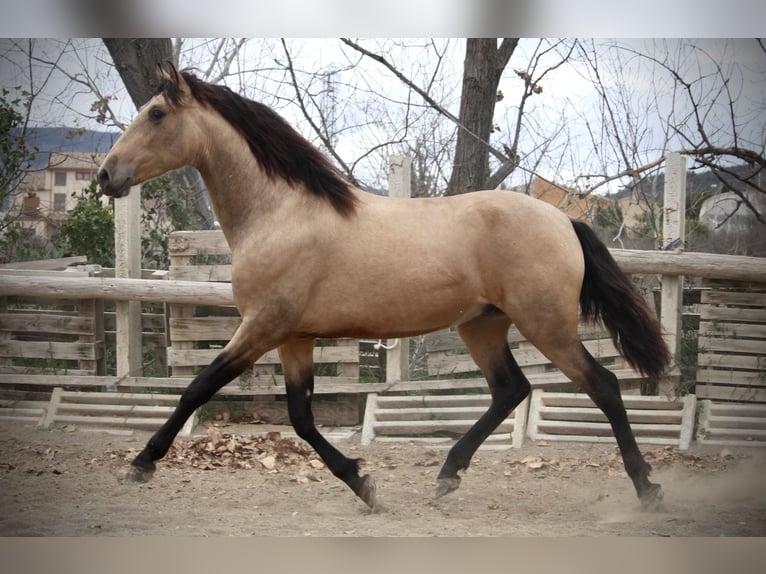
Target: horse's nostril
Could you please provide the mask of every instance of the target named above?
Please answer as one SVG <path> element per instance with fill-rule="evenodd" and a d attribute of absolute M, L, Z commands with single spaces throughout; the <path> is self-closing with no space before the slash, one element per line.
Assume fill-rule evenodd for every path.
<path fill-rule="evenodd" d="M 98 173 L 98 181 L 102 184 L 108 183 L 110 179 L 110 178 L 109 174 L 107 170 L 102 168 Z"/>

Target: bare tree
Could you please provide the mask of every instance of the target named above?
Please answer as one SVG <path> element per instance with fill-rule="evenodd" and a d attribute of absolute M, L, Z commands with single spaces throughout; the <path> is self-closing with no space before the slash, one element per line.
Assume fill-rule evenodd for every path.
<path fill-rule="evenodd" d="M 583 184 L 581 195 L 586 195 L 614 181 L 620 181 L 632 192 L 631 203 L 642 209 L 641 225 L 650 230 L 655 239 L 660 236 L 656 186 L 657 177 L 669 145 L 668 128 L 663 129 L 661 141 L 649 136 L 648 120 L 657 109 L 657 102 L 651 95 L 640 102 L 630 86 L 635 79 L 629 70 L 620 50 L 605 50 L 593 40 L 577 40 L 576 51 L 581 63 L 580 72 L 593 88 L 594 100 L 594 109 L 578 109 L 572 106 L 575 115 L 582 119 L 593 152 L 591 165 L 580 165 L 575 180 L 578 184 Z M 627 221 L 623 220 L 612 240 L 621 242 Z"/>
<path fill-rule="evenodd" d="M 554 141 L 564 135 L 563 118 L 558 125 L 542 127 L 530 112 L 530 103 L 543 92 L 543 84 L 547 77 L 566 63 L 573 49 L 572 42 L 540 40 L 526 64 L 510 72 L 507 67 L 520 42 L 516 39 L 482 39 L 467 39 L 462 77 L 462 88 L 457 104 L 459 108 L 458 116 L 450 112 L 450 103 L 433 95 L 434 81 L 423 87 L 405 74 L 382 51 L 376 52 L 344 37 L 344 43 L 392 73 L 394 77 L 409 88 L 455 128 L 456 138 L 447 144 L 454 149 L 452 165 L 445 172 L 447 177 L 446 194 L 460 193 L 477 189 L 495 189 L 518 169 L 530 175 L 535 175 L 545 152 L 554 148 Z M 517 95 L 513 104 L 503 104 L 512 116 L 506 134 L 501 134 L 501 122 L 496 116 L 496 104 L 508 98 L 497 88 L 502 79 L 522 88 L 513 90 Z M 528 151 L 520 152 L 521 144 L 526 144 Z"/>
<path fill-rule="evenodd" d="M 444 77 L 443 66 L 453 46 L 452 40 L 389 40 L 373 41 L 375 47 L 364 47 L 349 39 L 341 39 L 341 45 L 335 47 L 336 57 L 329 66 L 318 65 L 315 57 L 301 58 L 301 50 L 316 53 L 308 48 L 314 43 L 281 41 L 279 51 L 274 60 L 284 73 L 284 81 L 275 81 L 276 89 L 288 87 L 286 113 L 295 112 L 317 142 L 334 160 L 336 164 L 351 180 L 368 189 L 385 189 L 388 157 L 392 154 L 403 153 L 414 157 L 413 195 L 441 195 L 446 184 L 443 174 L 448 173 L 446 153 L 454 139 L 454 126 L 439 119 L 445 111 L 435 102 L 444 100 L 454 89 Z M 378 53 L 385 53 L 387 58 L 379 57 Z"/>
<path fill-rule="evenodd" d="M 724 184 L 733 180 L 742 182 L 747 188 L 766 195 L 761 175 L 766 167 L 766 127 L 762 121 L 766 113 L 765 79 L 753 68 L 757 63 L 763 71 L 766 58 L 761 44 L 752 41 L 752 47 L 760 46 L 760 62 L 740 62 L 734 57 L 723 58 L 723 53 L 711 53 L 703 41 L 652 42 L 649 46 L 638 47 L 620 42 L 599 45 L 594 41 L 580 41 L 578 47 L 601 104 L 601 121 L 591 133 L 592 144 L 604 161 L 604 168 L 600 174 L 582 171 L 579 178 L 589 181 L 584 193 L 590 193 L 618 180 L 637 191 L 637 199 L 649 207 L 655 203 L 651 198 L 641 197 L 642 181 L 661 170 L 666 152 L 675 151 L 690 157 L 692 168 L 709 168 Z M 766 216 L 759 202 L 751 200 L 742 188 L 731 188 L 740 197 L 741 205 L 749 209 L 760 223 L 766 223 Z M 651 89 L 641 102 L 641 89 L 635 89 L 636 77 L 640 77 Z M 724 52 L 732 47 L 719 41 L 714 48 Z M 761 83 L 760 89 L 747 91 L 748 84 Z M 652 136 L 649 121 L 660 134 Z M 734 169 L 737 165 L 748 165 L 748 170 Z"/>
<path fill-rule="evenodd" d="M 656 42 L 536 39 L 401 40 L 248 40 L 224 39 L 105 40 L 114 59 L 143 85 L 143 95 L 135 88 L 134 104 L 151 92 L 155 63 L 162 58 L 193 66 L 197 74 L 274 107 L 328 153 L 338 167 L 361 186 L 385 187 L 387 156 L 405 152 L 413 158 L 414 195 L 448 194 L 518 183 L 537 176 L 581 195 L 632 186 L 642 207 L 657 205 L 648 188 L 662 171 L 664 154 L 672 150 L 688 154 L 695 168 L 711 168 L 726 178 L 744 178 L 752 189 L 761 190 L 766 129 L 754 130 L 766 110 L 763 96 L 745 111 L 744 84 L 756 77 L 742 64 L 721 57 L 702 42 Z M 96 95 L 102 121 L 120 125 L 112 94 L 94 74 L 72 74 L 72 81 Z M 570 99 L 567 93 L 572 77 L 584 85 L 583 96 Z M 734 172 L 732 165 L 744 161 L 752 167 L 749 173 Z M 743 193 L 742 208 L 759 208 Z M 752 41 L 762 59 L 766 54 L 761 45 Z M 332 54 L 318 64 L 322 49 Z M 461 67 L 456 51 L 465 48 Z"/>
<path fill-rule="evenodd" d="M 416 84 L 383 55 L 374 52 L 347 38 L 342 38 L 344 43 L 365 56 L 379 63 L 422 98 L 426 103 L 458 127 L 454 161 L 446 194 L 459 193 L 489 186 L 496 187 L 512 170 L 516 162 L 514 158 L 490 145 L 489 138 L 492 128 L 494 105 L 498 97 L 497 86 L 501 76 L 517 44 L 519 39 L 504 39 L 498 48 L 497 39 L 467 39 L 466 52 L 459 116 L 455 116 L 426 89 Z M 489 163 L 488 159 L 490 152 L 501 161 L 500 175 L 493 175 L 494 182 L 490 184 Z"/>
<path fill-rule="evenodd" d="M 35 93 L 31 85 L 29 91 L 22 90 L 18 93 L 22 86 L 4 86 L 0 92 L 0 211 L 5 211 L 14 201 L 19 185 L 27 171 L 28 164 L 34 154 L 34 150 L 30 149 L 25 142 L 26 133 L 28 125 L 30 109 L 34 100 Z M 0 221 L 0 231 L 12 221 L 7 217 Z"/>
<path fill-rule="evenodd" d="M 173 43 L 173 56 L 172 61 L 176 63 L 186 61 L 188 66 L 198 66 L 199 73 L 207 82 L 218 83 L 225 81 L 232 73 L 232 68 L 239 58 L 248 39 L 223 38 L 209 39 L 196 42 L 177 37 Z"/>
<path fill-rule="evenodd" d="M 0 211 L 8 211 L 0 222 L 0 232 L 15 223 L 25 211 L 23 206 L 17 210 L 10 209 L 18 203 L 18 197 L 21 193 L 23 183 L 28 176 L 34 175 L 33 161 L 38 151 L 35 146 L 27 141 L 30 127 L 34 123 L 33 110 L 38 101 L 47 96 L 53 73 L 52 69 L 45 70 L 41 75 L 35 71 L 40 59 L 35 50 L 35 39 L 4 39 L 2 43 L 2 51 L 0 55 L 3 65 L 17 73 L 19 80 L 16 85 L 3 86 L 0 92 Z M 55 59 L 60 59 L 64 53 L 63 49 L 55 55 Z"/>
<path fill-rule="evenodd" d="M 498 100 L 498 84 L 508 62 L 518 43 L 518 38 L 504 38 L 498 47 L 497 38 L 468 38 L 466 44 L 457 138 L 455 148 L 453 168 L 447 190 L 447 195 L 458 194 L 480 189 L 493 188 L 516 168 L 516 150 L 508 146 L 506 154 L 494 153 L 501 163 L 499 170 L 500 175 L 495 175 L 490 184 L 489 155 L 491 147 L 489 142 L 493 124 L 495 104 Z"/>
<path fill-rule="evenodd" d="M 681 54 L 685 61 L 689 56 L 689 50 L 700 59 L 699 69 L 688 72 L 683 69 L 678 60 L 671 62 L 652 55 L 647 57 L 671 76 L 690 111 L 689 115 L 676 120 L 672 125 L 673 132 L 684 145 L 679 151 L 687 155 L 699 165 L 707 167 L 725 184 L 724 175 L 745 182 L 748 188 L 766 195 L 763 173 L 766 168 L 766 127 L 763 123 L 753 132 L 747 128 L 749 123 L 759 118 L 762 123 L 766 112 L 766 97 L 761 94 L 759 114 L 753 117 L 743 117 L 737 108 L 742 94 L 742 80 L 738 64 L 729 64 L 728 69 L 724 69 L 716 56 L 708 52 L 702 45 L 683 46 Z M 760 223 L 766 224 L 766 213 L 759 201 L 752 201 L 741 189 L 731 188 L 743 203 L 755 216 Z M 732 169 L 732 160 L 746 164 L 751 168 L 743 174 Z"/>
<path fill-rule="evenodd" d="M 173 44 L 169 38 L 102 38 L 109 52 L 116 68 L 135 106 L 139 108 L 150 99 L 156 90 L 158 84 L 157 75 L 157 65 L 166 62 L 178 63 L 174 59 Z"/>

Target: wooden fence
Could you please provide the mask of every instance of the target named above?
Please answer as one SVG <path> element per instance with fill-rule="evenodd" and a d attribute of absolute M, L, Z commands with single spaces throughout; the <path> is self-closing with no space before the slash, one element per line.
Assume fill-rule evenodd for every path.
<path fill-rule="evenodd" d="M 701 409 L 697 434 L 697 440 L 717 444 L 766 445 L 766 284 L 707 280 L 701 295 L 696 394 L 701 401 Z"/>
<path fill-rule="evenodd" d="M 77 408 L 80 416 L 97 411 L 108 417 L 125 411 L 125 405 L 93 406 L 91 396 L 56 393 L 64 410 L 26 399 L 50 395 L 53 388 L 84 391 L 92 390 L 128 393 L 159 392 L 177 396 L 199 368 L 211 360 L 239 323 L 231 294 L 229 251 L 220 232 L 181 232 L 170 235 L 171 269 L 150 278 L 140 278 L 138 247 L 139 195 L 138 190 L 116 203 L 116 277 L 91 277 L 89 272 L 59 271 L 71 265 L 85 263 L 81 258 L 0 267 L 0 416 L 35 420 Z M 671 251 L 674 244 L 683 244 L 684 223 L 685 161 L 679 153 L 667 155 L 663 227 L 664 251 L 611 250 L 620 267 L 630 275 L 659 275 L 661 287 L 658 309 L 670 348 L 677 352 L 680 335 L 683 276 L 715 281 L 749 282 L 750 286 L 703 284 L 700 313 L 698 386 L 703 412 L 697 435 L 699 439 L 760 441 L 764 434 L 764 368 L 766 259 Z M 361 383 L 359 376 L 359 344 L 354 340 L 321 341 L 314 356 L 318 364 L 315 402 L 318 422 L 358 424 L 363 411 L 362 396 L 369 396 L 363 435 L 401 438 L 418 426 L 449 434 L 460 431 L 488 401 L 485 383 L 454 332 L 442 332 L 425 337 L 425 381 L 409 381 L 409 341 L 381 341 L 386 351 L 386 381 Z M 602 429 L 603 422 L 585 406 L 563 404 L 578 397 L 559 398 L 545 393 L 559 389 L 566 379 L 513 331 L 509 340 L 535 390 L 531 431 L 533 438 L 545 428 L 572 436 L 572 429 Z M 221 389 L 221 396 L 247 399 L 271 420 L 285 422 L 284 385 L 276 355 L 270 352 L 245 376 Z M 640 378 L 625 365 L 604 333 L 582 328 L 586 346 L 635 393 Z M 659 401 L 639 401 L 638 416 L 648 421 L 672 421 L 673 434 L 680 415 L 684 431 L 672 435 L 685 444 L 688 437 L 689 398 L 682 407 L 665 402 L 657 416 L 642 412 Z M 393 158 L 389 174 L 389 195 L 409 197 L 409 158 Z M 524 402 L 500 430 L 517 447 L 523 441 L 529 400 Z M 155 377 L 141 371 L 141 358 L 152 352 Z M 117 374 L 105 374 L 105 360 L 112 352 L 117 358 Z M 661 422 L 651 432 L 666 432 L 668 423 Z"/>
<path fill-rule="evenodd" d="M 95 298 L 70 298 L 48 297 L 43 294 L 30 296 L 23 292 L 12 296 L 0 296 L 0 374 L 57 373 L 65 372 L 75 375 L 105 375 L 105 357 L 103 301 Z M 90 272 L 73 270 L 61 271 L 72 260 L 68 259 L 22 265 L 17 268 L 10 269 L 6 267 L 0 270 L 3 277 L 31 277 L 56 282 L 55 277 L 65 273 L 67 277 L 87 277 Z M 83 262 L 83 258 L 77 258 L 75 262 Z"/>
<path fill-rule="evenodd" d="M 182 233 L 171 236 L 173 263 L 165 278 L 137 279 L 98 277 L 71 271 L 0 270 L 0 383 L 6 408 L 19 414 L 40 411 L 25 402 L 31 392 L 48 395 L 56 386 L 68 389 L 176 393 L 187 385 L 196 370 L 214 356 L 239 323 L 228 282 L 231 272 L 227 262 L 208 258 L 225 257 L 227 250 L 219 232 Z M 318 363 L 317 396 L 325 395 L 327 408 L 317 419 L 326 424 L 359 424 L 364 410 L 364 395 L 411 395 L 421 391 L 444 396 L 474 393 L 487 387 L 454 333 L 442 332 L 426 338 L 426 381 L 391 380 L 360 384 L 358 342 L 348 340 L 319 342 L 315 357 Z M 716 290 L 712 283 L 702 288 L 699 386 L 707 400 L 720 401 L 722 391 L 736 393 L 724 398 L 743 398 L 741 389 L 746 386 L 752 400 L 763 403 L 763 293 L 755 294 L 755 302 L 744 302 L 745 290 L 733 291 L 731 286 Z M 153 306 L 148 319 L 142 319 L 143 347 L 167 352 L 167 360 L 172 376 L 106 375 L 101 365 L 111 343 L 109 314 L 95 312 L 112 301 L 141 301 Z M 625 271 L 640 274 L 707 275 L 711 278 L 766 283 L 766 261 L 761 259 L 672 252 L 642 252 L 614 250 L 613 254 Z M 245 378 L 229 384 L 220 395 L 247 400 L 268 419 L 285 423 L 284 384 L 275 353 L 265 356 Z M 511 343 L 535 388 L 558 389 L 565 380 L 533 349 L 529 348 L 516 332 L 511 334 Z M 638 380 L 617 355 L 610 341 L 596 331 L 582 330 L 592 351 L 628 384 Z M 720 313 L 734 313 L 737 320 L 730 324 Z M 720 309 L 726 297 L 736 311 Z M 735 346 L 734 352 L 722 352 L 720 345 Z M 754 353 L 749 357 L 741 350 L 745 347 Z M 714 374 L 726 380 L 709 380 Z M 167 322 L 162 311 L 168 306 Z"/>

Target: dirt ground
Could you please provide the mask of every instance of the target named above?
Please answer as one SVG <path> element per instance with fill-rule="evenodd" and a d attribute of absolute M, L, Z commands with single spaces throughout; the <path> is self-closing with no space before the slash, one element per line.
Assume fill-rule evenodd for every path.
<path fill-rule="evenodd" d="M 714 536 L 766 536 L 766 449 L 752 448 L 695 447 L 683 452 L 671 447 L 644 446 L 645 456 L 654 467 L 653 480 L 663 485 L 666 500 L 658 511 L 642 512 L 615 446 L 578 443 L 531 443 L 520 449 L 480 450 L 463 476 L 461 488 L 444 498 L 434 498 L 436 475 L 447 451 L 433 446 L 381 443 L 360 447 L 359 432 L 335 442 L 347 455 L 365 459 L 364 470 L 375 477 L 380 510 L 373 513 L 330 473 L 304 444 L 279 434 L 267 434 L 264 425 L 220 425 L 208 431 L 201 427 L 193 439 L 180 440 L 159 467 L 152 480 L 140 485 L 123 481 L 129 460 L 140 450 L 150 434 L 135 430 L 130 437 L 70 428 L 46 431 L 3 422 L 0 426 L 0 536 L 210 536 L 355 537 L 451 536 L 472 537 L 528 536 L 639 536 L 643 537 Z"/>

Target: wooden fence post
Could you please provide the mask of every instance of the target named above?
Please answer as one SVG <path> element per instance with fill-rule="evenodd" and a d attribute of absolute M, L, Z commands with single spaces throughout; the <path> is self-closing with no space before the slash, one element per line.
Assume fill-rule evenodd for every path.
<path fill-rule="evenodd" d="M 141 206 L 140 187 L 133 187 L 127 197 L 114 200 L 115 218 L 115 278 L 141 278 L 140 233 L 140 212 Z M 118 376 L 142 376 L 142 346 L 141 301 L 116 301 L 116 367 Z"/>
<path fill-rule="evenodd" d="M 678 153 L 670 153 L 666 157 L 664 192 L 662 251 L 683 251 L 685 247 L 686 170 L 686 158 Z M 661 275 L 661 322 L 670 351 L 675 358 L 678 352 L 681 328 L 681 314 L 684 278 L 680 275 Z M 670 394 L 672 390 L 672 382 L 666 380 L 661 383 L 660 394 Z"/>
<path fill-rule="evenodd" d="M 404 380 L 409 380 L 409 337 L 397 339 L 388 339 L 386 346 L 386 382 L 394 382 Z M 409 198 L 411 196 L 410 189 L 411 158 L 403 155 L 395 155 L 390 157 L 388 178 L 389 186 L 389 197 Z"/>

